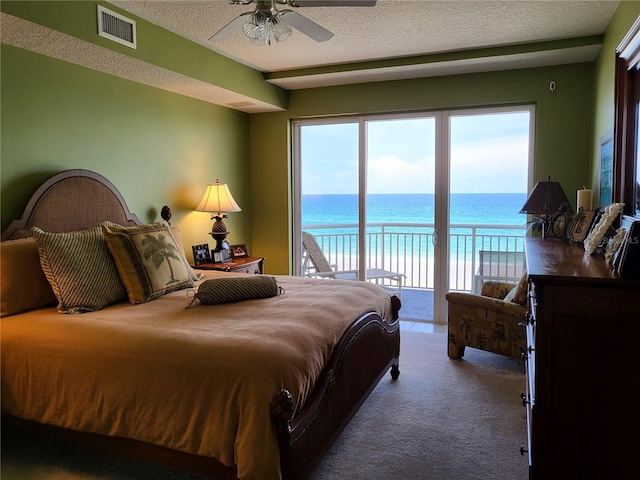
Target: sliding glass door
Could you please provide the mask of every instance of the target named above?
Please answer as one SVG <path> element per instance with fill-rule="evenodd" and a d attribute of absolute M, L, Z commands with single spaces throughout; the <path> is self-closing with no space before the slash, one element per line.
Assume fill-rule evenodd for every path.
<path fill-rule="evenodd" d="M 400 274 L 403 283 L 402 298 L 404 318 L 434 320 L 434 300 L 436 249 L 434 243 L 435 221 L 435 153 L 437 116 L 425 115 L 407 116 L 368 117 L 364 123 L 366 135 L 366 263 L 370 272 L 388 277 L 394 273 Z M 390 285 L 393 281 L 385 279 L 380 281 Z"/>
<path fill-rule="evenodd" d="M 359 117 L 295 121 L 293 125 L 294 259 L 300 275 L 336 276 L 375 282 L 402 298 L 401 318 L 442 323 L 446 321 L 445 293 L 451 290 L 473 291 L 480 250 L 522 249 L 515 237 L 523 237 L 526 216 L 517 214 L 526 196 L 532 153 L 533 106 L 517 108 Z M 316 262 L 309 254 L 309 245 L 323 258 Z M 500 237 L 511 237 L 504 245 Z"/>
<path fill-rule="evenodd" d="M 358 278 L 359 261 L 360 187 L 361 167 L 360 169 L 359 122 L 355 121 L 307 122 L 296 127 L 297 134 L 294 143 L 297 149 L 296 176 L 297 182 L 295 207 L 296 219 L 294 233 L 295 244 L 298 245 L 296 265 L 300 266 L 299 275 L 326 274 L 331 270 L 344 273 L 337 276 Z M 311 247 L 313 255 L 309 255 L 309 242 L 316 242 Z"/>

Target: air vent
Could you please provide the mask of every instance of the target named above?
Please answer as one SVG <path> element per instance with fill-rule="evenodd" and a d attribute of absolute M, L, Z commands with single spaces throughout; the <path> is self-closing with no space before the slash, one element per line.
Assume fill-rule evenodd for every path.
<path fill-rule="evenodd" d="M 100 5 L 97 5 L 98 35 L 135 49 L 137 48 L 136 39 L 136 23 L 134 20 L 127 18 Z"/>

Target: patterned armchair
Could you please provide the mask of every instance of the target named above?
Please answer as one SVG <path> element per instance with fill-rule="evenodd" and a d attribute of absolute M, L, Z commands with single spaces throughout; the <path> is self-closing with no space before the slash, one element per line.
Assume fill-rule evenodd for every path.
<path fill-rule="evenodd" d="M 512 284 L 494 281 L 487 282 L 483 285 L 481 295 L 458 292 L 451 292 L 446 295 L 448 303 L 448 356 L 453 359 L 461 359 L 467 346 L 519 359 L 526 348 L 526 335 L 525 328 L 521 324 L 526 321 L 527 276 L 525 272 L 517 286 Z"/>

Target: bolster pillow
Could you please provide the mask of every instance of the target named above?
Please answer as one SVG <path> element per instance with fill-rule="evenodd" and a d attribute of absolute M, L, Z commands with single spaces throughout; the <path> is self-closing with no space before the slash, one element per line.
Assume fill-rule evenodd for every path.
<path fill-rule="evenodd" d="M 273 276 L 263 275 L 253 275 L 247 276 L 209 279 L 201 283 L 193 299 L 187 307 L 191 306 L 196 299 L 205 304 L 218 304 L 236 302 L 251 299 L 269 298 L 284 293 L 284 289 L 278 285 L 276 280 Z"/>

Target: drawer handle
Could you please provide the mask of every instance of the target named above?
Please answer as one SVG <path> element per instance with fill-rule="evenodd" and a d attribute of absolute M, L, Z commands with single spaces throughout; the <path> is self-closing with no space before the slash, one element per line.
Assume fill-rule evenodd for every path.
<path fill-rule="evenodd" d="M 522 352 L 521 354 L 521 358 L 523 361 L 527 361 L 528 359 L 528 354 L 526 352 Z"/>
<path fill-rule="evenodd" d="M 523 447 L 525 446 L 521 446 L 519 451 L 520 451 L 521 456 L 524 456 L 527 452 L 528 454 L 528 450 Z"/>
<path fill-rule="evenodd" d="M 523 392 L 521 392 L 520 395 L 520 399 L 523 406 L 525 406 L 531 402 L 527 399 L 527 395 Z"/>

